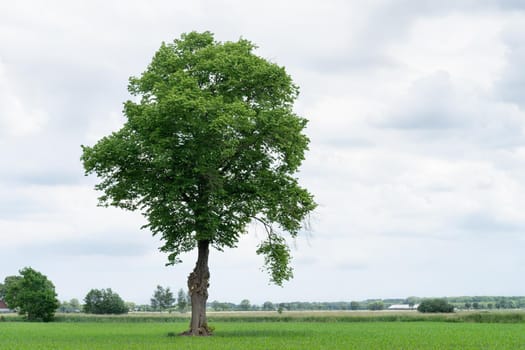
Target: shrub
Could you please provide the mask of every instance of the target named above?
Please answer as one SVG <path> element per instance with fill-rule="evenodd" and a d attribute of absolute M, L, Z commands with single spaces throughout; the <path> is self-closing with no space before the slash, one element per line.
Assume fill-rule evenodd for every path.
<path fill-rule="evenodd" d="M 454 312 L 454 306 L 448 303 L 445 299 L 439 298 L 432 299 L 426 299 L 421 302 L 417 309 L 419 312 L 428 313 L 449 313 Z"/>

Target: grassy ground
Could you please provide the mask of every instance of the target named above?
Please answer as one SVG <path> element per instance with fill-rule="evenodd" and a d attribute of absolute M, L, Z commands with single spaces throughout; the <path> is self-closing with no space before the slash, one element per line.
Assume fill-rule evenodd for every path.
<path fill-rule="evenodd" d="M 525 323 L 525 310 L 500 310 L 496 311 L 464 311 L 448 314 L 424 314 L 414 311 L 306 311 L 285 312 L 281 314 L 274 312 L 208 312 L 208 319 L 212 322 L 320 322 L 411 322 L 420 321 L 443 322 L 465 322 L 488 323 Z M 125 323 L 148 322 L 189 322 L 189 313 L 184 314 L 176 313 L 132 313 L 125 315 L 98 315 L 76 314 L 57 314 L 56 322 L 112 322 Z M 0 315 L 0 321 L 21 321 L 22 317 L 12 314 Z"/>
<path fill-rule="evenodd" d="M 48 323 L 4 322 L 0 324 L 0 349 L 8 350 L 101 349 L 252 349 L 437 349 L 525 349 L 525 324 L 517 324 L 426 322 L 348 322 L 340 323 L 322 322 L 215 322 L 216 331 L 214 336 L 205 338 L 167 336 L 171 333 L 179 333 L 186 329 L 186 323 L 155 323 L 125 323 L 121 322 L 101 323 L 88 322 L 74 323 Z"/>

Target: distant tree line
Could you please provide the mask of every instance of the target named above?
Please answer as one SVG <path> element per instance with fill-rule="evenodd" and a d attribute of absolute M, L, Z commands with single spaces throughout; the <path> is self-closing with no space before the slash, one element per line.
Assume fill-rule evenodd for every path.
<path fill-rule="evenodd" d="M 222 302 L 215 300 L 207 304 L 208 309 L 215 311 L 293 311 L 326 311 L 349 310 L 381 310 L 395 303 L 401 303 L 404 299 L 400 299 L 396 302 L 380 300 L 376 299 L 372 300 L 344 302 L 292 302 L 276 303 L 269 301 L 267 301 L 260 305 L 250 303 L 249 299 L 244 299 L 238 304 L 230 302 Z"/>
<path fill-rule="evenodd" d="M 225 302 L 215 300 L 207 303 L 207 309 L 211 311 L 326 311 L 365 310 L 375 311 L 388 309 L 391 305 L 406 304 L 414 307 L 429 299 L 414 296 L 406 298 L 371 299 L 356 301 L 322 302 L 278 302 L 266 301 L 261 304 L 253 304 L 247 299 L 243 299 L 239 303 Z M 154 291 L 149 304 L 137 304 L 129 302 L 124 303 L 129 311 L 144 312 L 187 312 L 191 307 L 191 302 L 188 293 L 180 288 L 176 296 L 169 287 L 163 287 L 159 285 Z M 462 297 L 452 297 L 438 298 L 445 301 L 456 309 L 463 310 L 512 309 L 525 308 L 525 297 L 483 296 L 466 296 Z M 86 312 L 76 299 L 61 302 L 58 312 Z"/>
<path fill-rule="evenodd" d="M 176 297 L 169 287 L 156 286 L 149 304 L 137 305 L 131 302 L 126 302 L 116 293 L 109 288 L 99 290 L 95 289 L 90 290 L 81 304 L 78 299 L 73 299 L 59 303 L 57 299 L 53 283 L 44 275 L 28 267 L 21 270 L 19 276 L 8 276 L 0 285 L 0 299 L 6 302 L 9 308 L 25 316 L 29 320 L 51 321 L 56 311 L 63 313 L 81 312 L 97 314 L 121 314 L 129 311 L 148 312 L 187 312 L 191 307 L 191 302 L 188 293 L 180 288 Z M 413 307 L 420 306 L 418 310 L 425 312 L 448 312 L 455 310 L 525 309 L 525 296 L 472 296 L 450 297 L 429 299 L 412 296 L 407 298 L 389 299 L 370 299 L 359 301 L 320 302 L 289 302 L 279 303 L 267 301 L 259 305 L 253 304 L 247 299 L 243 299 L 238 303 L 214 301 L 206 303 L 207 309 L 214 311 L 311 311 L 320 310 L 324 311 L 349 310 L 383 310 L 395 304 L 406 304 Z"/>
<path fill-rule="evenodd" d="M 215 300 L 211 302 L 207 303 L 207 308 L 213 311 L 273 311 L 284 310 L 291 311 L 322 310 L 367 310 L 367 303 L 349 302 L 289 302 L 279 303 L 267 301 L 260 305 L 251 303 L 248 299 L 244 299 L 238 304 L 230 302 L 223 302 Z"/>
<path fill-rule="evenodd" d="M 0 285 L 0 300 L 5 302 L 10 309 L 17 312 L 28 320 L 33 321 L 53 321 L 55 312 L 68 313 L 77 313 L 81 312 L 95 314 L 124 314 L 130 311 L 174 311 L 185 312 L 191 305 L 188 294 L 181 288 L 176 299 L 169 287 L 157 286 L 151 299 L 151 304 L 139 306 L 132 302 L 126 302 L 115 292 L 111 288 L 101 289 L 91 289 L 84 298 L 82 305 L 76 297 L 68 301 L 59 302 L 53 283 L 44 275 L 29 267 L 20 270 L 20 275 L 6 277 Z"/>
<path fill-rule="evenodd" d="M 154 292 L 153 296 L 150 300 L 150 305 L 139 305 L 136 309 L 136 311 L 169 311 L 167 312 L 177 311 L 183 313 L 187 311 L 191 306 L 191 302 L 189 294 L 181 288 L 178 292 L 176 298 L 171 291 L 169 287 L 163 287 L 158 285 Z"/>
<path fill-rule="evenodd" d="M 319 302 L 286 302 L 282 303 L 267 301 L 261 304 L 252 304 L 249 300 L 245 299 L 238 303 L 215 301 L 207 303 L 207 308 L 212 311 L 278 311 L 279 309 L 283 311 L 332 311 L 355 310 L 384 310 L 393 305 L 404 304 L 414 307 L 426 300 L 433 300 L 433 298 L 424 298 L 412 296 L 407 298 L 375 299 L 370 299 L 359 301 Z M 519 296 L 515 297 L 493 296 L 467 296 L 465 297 L 447 297 L 438 299 L 443 300 L 457 309 L 510 309 L 525 308 L 525 297 Z"/>
<path fill-rule="evenodd" d="M 459 309 L 517 309 L 525 308 L 525 296 L 513 296 L 509 297 L 499 296 L 466 296 L 462 297 L 454 297 L 446 298 L 448 302 L 449 302 Z"/>
<path fill-rule="evenodd" d="M 206 303 L 208 310 L 213 311 L 333 311 L 356 310 L 368 310 L 375 311 L 388 309 L 391 305 L 406 304 L 414 307 L 429 299 L 412 296 L 407 298 L 387 299 L 369 299 L 360 301 L 320 302 L 283 302 L 283 303 L 267 301 L 261 304 L 253 304 L 247 299 L 243 299 L 239 303 L 215 301 Z M 149 304 L 143 304 L 125 303 L 129 311 L 144 312 L 187 312 L 191 306 L 191 302 L 187 292 L 182 289 L 178 291 L 177 296 L 168 288 L 158 285 L 154 291 Z M 465 310 L 510 309 L 525 308 L 525 297 L 481 296 L 450 297 L 441 298 L 456 309 Z M 60 312 L 75 312 L 84 311 L 75 298 L 68 302 L 62 302 L 58 310 Z"/>

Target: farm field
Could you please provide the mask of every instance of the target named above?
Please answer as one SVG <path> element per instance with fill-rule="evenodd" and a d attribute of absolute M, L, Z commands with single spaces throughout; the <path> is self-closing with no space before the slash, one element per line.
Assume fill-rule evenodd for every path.
<path fill-rule="evenodd" d="M 240 322 L 215 322 L 211 325 L 216 328 L 214 337 L 198 338 L 172 336 L 168 334 L 178 334 L 186 329 L 186 322 L 66 322 L 50 323 L 0 322 L 0 349 L 6 350 L 91 349 L 335 349 L 525 349 L 525 323 L 485 323 L 425 322 Z"/>

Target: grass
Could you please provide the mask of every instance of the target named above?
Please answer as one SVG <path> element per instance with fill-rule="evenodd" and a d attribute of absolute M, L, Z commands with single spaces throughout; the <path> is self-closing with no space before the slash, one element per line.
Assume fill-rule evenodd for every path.
<path fill-rule="evenodd" d="M 87 322 L 75 323 L 46 323 L 8 322 L 0 323 L 0 349 L 12 350 L 101 349 L 235 349 L 390 349 L 525 349 L 525 324 L 425 322 L 352 322 L 335 323 L 327 322 L 215 322 L 216 332 L 212 337 L 200 338 L 168 336 L 169 332 L 178 334 L 187 328 L 183 322 L 169 323 L 140 322 L 132 323 L 119 322 L 103 323 Z"/>
<path fill-rule="evenodd" d="M 208 318 L 210 322 L 313 322 L 323 323 L 344 322 L 414 322 L 419 321 L 442 322 L 504 323 L 525 323 L 525 310 L 499 310 L 497 311 L 464 311 L 448 314 L 424 314 L 413 311 L 306 311 L 288 311 L 281 314 L 274 312 L 208 312 Z M 98 315 L 76 314 L 57 314 L 56 322 L 88 322 L 145 323 L 149 322 L 158 323 L 189 322 L 189 313 L 184 314 L 176 313 L 132 313 L 125 315 Z M 0 315 L 0 321 L 21 321 L 22 317 L 12 314 Z"/>
<path fill-rule="evenodd" d="M 415 312 L 286 312 L 280 315 L 275 312 L 209 312 L 209 321 L 217 329 L 213 337 L 197 338 L 173 336 L 187 329 L 189 314 L 132 314 L 120 316 L 100 316 L 80 314 L 58 314 L 56 323 L 40 323 L 20 322 L 21 318 L 15 315 L 2 315 L 0 324 L 0 349 L 35 349 L 40 350 L 61 349 L 207 349 L 394 349 L 525 349 L 525 311 L 494 311 L 490 312 L 460 312 L 452 314 L 422 314 Z"/>

